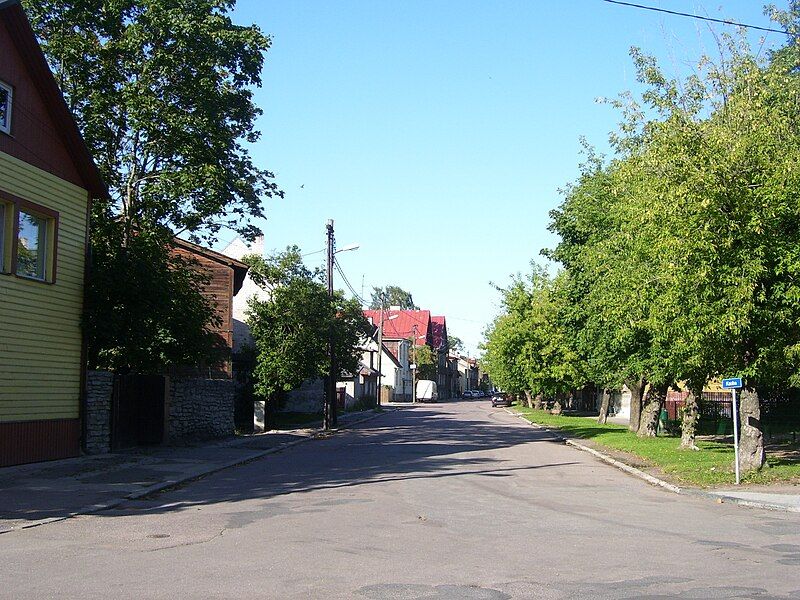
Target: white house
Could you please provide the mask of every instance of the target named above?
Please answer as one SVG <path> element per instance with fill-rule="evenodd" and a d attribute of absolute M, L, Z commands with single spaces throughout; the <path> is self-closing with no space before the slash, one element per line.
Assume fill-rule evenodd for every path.
<path fill-rule="evenodd" d="M 253 296 L 260 300 L 270 300 L 269 292 L 260 287 L 253 281 L 248 273 L 240 290 L 233 298 L 232 310 L 233 322 L 233 339 L 232 350 L 235 355 L 248 346 L 253 346 L 254 342 L 249 327 L 246 322 L 246 313 L 249 301 Z M 254 254 L 260 256 L 264 256 L 264 236 L 259 236 L 250 246 L 240 238 L 236 237 L 220 252 L 229 257 L 240 260 L 245 256 Z"/>

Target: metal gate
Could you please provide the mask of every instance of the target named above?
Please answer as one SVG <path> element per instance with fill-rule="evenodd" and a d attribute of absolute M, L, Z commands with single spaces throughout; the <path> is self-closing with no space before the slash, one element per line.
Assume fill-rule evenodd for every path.
<path fill-rule="evenodd" d="M 112 402 L 112 417 L 111 440 L 112 449 L 116 450 L 138 446 L 155 445 L 163 443 L 167 438 L 167 426 L 166 377 L 157 375 L 140 375 L 115 375 Z"/>

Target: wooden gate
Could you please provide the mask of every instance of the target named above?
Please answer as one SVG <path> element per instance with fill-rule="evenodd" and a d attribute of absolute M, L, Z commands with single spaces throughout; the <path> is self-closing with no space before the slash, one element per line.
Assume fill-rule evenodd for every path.
<path fill-rule="evenodd" d="M 157 375 L 140 375 L 116 375 L 114 381 L 112 404 L 112 417 L 111 440 L 112 449 L 116 450 L 138 446 L 157 445 L 166 441 L 168 433 L 167 427 L 168 423 L 167 413 L 168 407 L 166 400 L 166 377 Z"/>

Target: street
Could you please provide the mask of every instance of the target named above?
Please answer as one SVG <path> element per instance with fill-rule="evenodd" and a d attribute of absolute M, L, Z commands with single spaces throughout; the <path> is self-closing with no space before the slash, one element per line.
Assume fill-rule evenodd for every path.
<path fill-rule="evenodd" d="M 745 508 L 677 495 L 649 485 L 562 444 L 481 399 L 447 402 L 388 412 L 327 439 L 314 440 L 141 501 L 131 501 L 117 509 L 0 536 L 0 598 L 355 598 L 378 599 L 631 598 L 800 598 L 800 515 Z"/>

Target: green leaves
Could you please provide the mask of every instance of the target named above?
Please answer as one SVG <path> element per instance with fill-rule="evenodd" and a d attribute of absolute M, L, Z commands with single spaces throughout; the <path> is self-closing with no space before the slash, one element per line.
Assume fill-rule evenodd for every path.
<path fill-rule="evenodd" d="M 250 218 L 263 216 L 263 198 L 283 195 L 272 180 L 272 174 L 254 165 L 246 148 L 260 137 L 253 124 L 261 112 L 253 103 L 251 87 L 260 85 L 263 57 L 271 42 L 256 26 L 236 26 L 228 16 L 234 2 L 215 0 L 183 0 L 178 3 L 161 0 L 44 0 L 25 4 L 47 56 L 113 196 L 110 203 L 96 203 L 95 218 L 123 217 L 130 229 L 163 229 L 164 235 L 187 231 L 193 239 L 213 240 L 221 227 L 230 228 L 249 238 L 257 232 L 248 223 Z"/>
<path fill-rule="evenodd" d="M 270 300 L 250 299 L 248 322 L 256 344 L 255 392 L 268 399 L 297 387 L 306 379 L 325 376 L 329 371 L 328 344 L 330 339 L 336 360 L 337 371 L 356 372 L 361 353 L 360 347 L 363 337 L 371 333 L 368 321 L 364 318 L 361 307 L 356 300 L 348 300 L 338 291 L 331 299 L 318 271 L 310 271 L 303 265 L 299 248 L 295 246 L 275 255 L 265 258 L 251 256 L 244 259 L 251 265 L 251 278 L 270 292 Z"/>
<path fill-rule="evenodd" d="M 695 74 L 681 81 L 667 79 L 654 59 L 633 48 L 632 55 L 644 92 L 638 101 L 628 93 L 612 103 L 622 111 L 622 124 L 612 140 L 616 154 L 610 161 L 596 155 L 590 147 L 578 180 L 566 188 L 564 201 L 551 215 L 550 230 L 561 237 L 557 247 L 544 253 L 564 269 L 549 285 L 540 285 L 535 271 L 529 283 L 516 279 L 503 293 L 504 311 L 487 333 L 487 359 L 493 378 L 516 390 L 546 390 L 548 378 L 569 373 L 562 381 L 591 381 L 604 387 L 642 378 L 659 387 L 684 380 L 698 390 L 711 378 L 735 372 L 748 377 L 750 384 L 775 388 L 800 383 L 800 168 L 800 51 L 794 43 L 772 54 L 770 61 L 759 60 L 738 38 L 720 37 L 720 60 L 702 59 Z M 800 18 L 795 1 L 787 12 L 774 12 L 788 30 L 795 30 Z"/>

